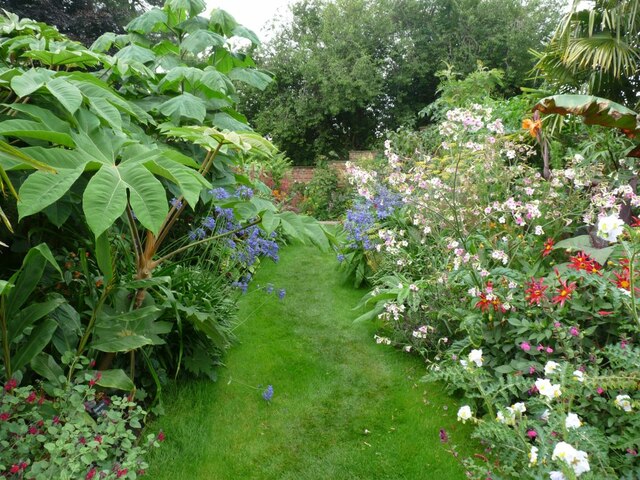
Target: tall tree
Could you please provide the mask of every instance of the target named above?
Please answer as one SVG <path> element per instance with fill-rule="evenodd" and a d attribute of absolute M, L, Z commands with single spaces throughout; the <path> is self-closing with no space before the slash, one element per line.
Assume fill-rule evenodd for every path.
<path fill-rule="evenodd" d="M 63 33 L 75 40 L 79 41 L 88 46 L 92 44 L 95 39 L 106 32 L 124 33 L 124 26 L 132 19 L 150 5 L 162 5 L 162 0 L 0 0 L 0 7 L 22 17 L 55 25 Z"/>
<path fill-rule="evenodd" d="M 298 164 L 313 163 L 315 157 L 333 152 L 343 156 L 348 149 L 368 148 L 382 131 L 416 123 L 418 111 L 435 100 L 438 80 L 435 74 L 449 63 L 462 74 L 474 71 L 479 60 L 490 68 L 502 68 L 505 72 L 505 92 L 510 94 L 526 83 L 532 64 L 528 49 L 541 47 L 555 27 L 550 12 L 560 10 L 556 0 L 302 0 L 291 6 L 291 20 L 276 24 L 273 39 L 260 54 L 261 63 L 275 74 L 276 82 L 265 92 L 244 99 L 251 119 L 258 130 L 271 136 Z"/>

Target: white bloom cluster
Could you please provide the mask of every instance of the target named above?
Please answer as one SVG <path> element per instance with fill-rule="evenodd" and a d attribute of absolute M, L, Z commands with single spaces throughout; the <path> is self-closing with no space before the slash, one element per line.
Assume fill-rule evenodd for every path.
<path fill-rule="evenodd" d="M 546 376 L 550 375 L 556 371 L 559 366 L 560 365 L 556 362 L 552 361 L 548 361 L 545 365 L 544 368 L 544 372 Z"/>
<path fill-rule="evenodd" d="M 390 339 L 386 337 L 382 337 L 377 335 L 374 335 L 374 338 L 377 344 L 382 344 L 389 345 L 392 343 Z"/>
<path fill-rule="evenodd" d="M 483 364 L 482 349 L 474 349 L 469 353 L 468 358 L 469 362 L 475 363 L 477 367 L 481 367 Z"/>
<path fill-rule="evenodd" d="M 597 235 L 601 238 L 610 242 L 616 242 L 618 237 L 624 230 L 624 222 L 616 215 L 610 215 L 608 216 L 600 217 L 598 223 L 597 231 Z"/>
<path fill-rule="evenodd" d="M 550 400 L 560 397 L 562 393 L 559 384 L 551 384 L 550 380 L 546 379 L 539 379 L 535 381 L 535 385 L 539 393 L 543 396 Z"/>
<path fill-rule="evenodd" d="M 590 471 L 590 467 L 588 461 L 588 456 L 586 452 L 577 449 L 565 442 L 559 442 L 555 447 L 552 456 L 552 460 L 560 460 L 564 462 L 573 469 L 573 471 L 577 477 L 586 472 Z"/>
<path fill-rule="evenodd" d="M 463 422 L 465 424 L 467 420 L 469 420 L 473 418 L 473 414 L 471 410 L 470 406 L 466 405 L 459 408 L 457 415 L 458 420 Z"/>
<path fill-rule="evenodd" d="M 576 429 L 582 426 L 583 424 L 578 415 L 574 413 L 568 413 L 566 418 L 565 421 L 565 427 L 568 429 Z"/>
<path fill-rule="evenodd" d="M 631 412 L 633 409 L 631 403 L 631 399 L 629 395 L 623 394 L 618 394 L 614 402 L 617 408 L 618 408 L 625 411 L 626 412 Z"/>

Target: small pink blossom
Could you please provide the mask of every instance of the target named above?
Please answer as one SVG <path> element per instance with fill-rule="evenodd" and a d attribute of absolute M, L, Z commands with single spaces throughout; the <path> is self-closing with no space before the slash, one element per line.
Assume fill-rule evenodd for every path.
<path fill-rule="evenodd" d="M 527 342 L 525 341 L 520 344 L 520 347 L 523 351 L 527 352 L 531 350 L 531 345 Z"/>

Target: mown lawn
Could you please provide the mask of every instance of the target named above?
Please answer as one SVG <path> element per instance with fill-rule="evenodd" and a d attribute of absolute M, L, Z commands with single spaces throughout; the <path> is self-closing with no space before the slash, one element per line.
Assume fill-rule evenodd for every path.
<path fill-rule="evenodd" d="M 476 446 L 467 439 L 471 429 L 456 422 L 457 402 L 446 396 L 437 385 L 426 385 L 418 382 L 425 370 L 419 359 L 373 342 L 375 324 L 352 324 L 358 313 L 352 309 L 364 293 L 340 282 L 333 254 L 295 245 L 282 250 L 279 264 L 265 263 L 255 278 L 254 287 L 241 301 L 240 318 L 246 320 L 236 331 L 239 341 L 229 352 L 218 382 L 190 382 L 180 385 L 166 397 L 166 414 L 152 425 L 153 430 L 164 429 L 167 440 L 151 457 L 150 478 L 161 480 L 312 479 L 466 479 L 462 466 L 440 442 L 439 429 L 445 428 L 453 441 L 461 447 L 461 458 Z M 284 300 L 254 289 L 268 283 L 287 290 Z M 264 401 L 261 394 L 267 385 L 273 385 L 274 393 L 271 402 Z"/>

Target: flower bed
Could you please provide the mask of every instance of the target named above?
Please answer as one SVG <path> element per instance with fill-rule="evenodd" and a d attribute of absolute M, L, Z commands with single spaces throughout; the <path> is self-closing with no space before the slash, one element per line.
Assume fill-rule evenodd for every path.
<path fill-rule="evenodd" d="M 640 406 L 639 381 L 640 349 L 635 346 L 640 323 L 637 310 L 637 256 L 640 246 L 640 235 L 636 228 L 624 225 L 618 216 L 623 205 L 637 210 L 640 199 L 626 182 L 631 174 L 620 161 L 616 172 L 567 149 L 564 164 L 545 179 L 534 164 L 537 150 L 518 132 L 508 133 L 489 107 L 474 105 L 450 110 L 438 127 L 436 148 L 397 152 L 389 140 L 385 145 L 386 162 L 374 170 L 351 165 L 348 173 L 360 196 L 345 222 L 347 241 L 338 258 L 357 280 L 369 279 L 374 288 L 362 300 L 370 309 L 361 319 L 383 319 L 385 327 L 375 340 L 422 354 L 430 366 L 425 380 L 441 380 L 464 396 L 458 419 L 477 423 L 475 435 L 486 443 L 487 453 L 467 462 L 469 475 L 474 478 L 636 478 L 639 472 L 640 420 L 634 413 Z M 540 124 L 530 119 L 525 125 L 535 137 Z"/>

